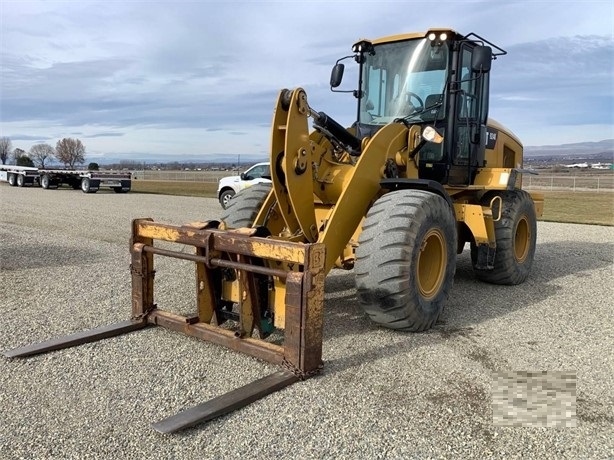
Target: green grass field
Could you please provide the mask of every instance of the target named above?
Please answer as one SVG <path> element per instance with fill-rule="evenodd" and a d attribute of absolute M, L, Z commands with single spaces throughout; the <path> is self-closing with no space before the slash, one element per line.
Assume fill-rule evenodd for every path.
<path fill-rule="evenodd" d="M 614 226 L 614 193 L 610 192 L 603 192 L 599 193 L 589 192 L 575 192 L 554 191 L 545 193 L 544 212 L 542 219 L 547 221 L 605 225 Z"/>
<path fill-rule="evenodd" d="M 599 192 L 545 191 L 545 197 L 544 214 L 541 220 L 556 222 L 591 224 L 614 226 L 614 193 L 608 192 Z M 139 193 L 149 193 L 186 196 L 195 196 L 215 198 L 216 194 L 217 184 L 208 182 L 159 181 L 141 180 L 132 182 L 132 192 Z"/>
<path fill-rule="evenodd" d="M 182 196 L 195 196 L 215 198 L 217 189 L 217 183 L 211 182 L 167 181 L 133 180 L 131 192 L 141 193 L 160 194 Z"/>

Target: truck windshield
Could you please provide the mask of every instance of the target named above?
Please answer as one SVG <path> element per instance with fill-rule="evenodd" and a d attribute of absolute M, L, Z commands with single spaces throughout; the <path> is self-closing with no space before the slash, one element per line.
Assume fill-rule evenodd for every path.
<path fill-rule="evenodd" d="M 391 122 L 398 118 L 409 117 L 410 120 L 421 121 L 431 121 L 444 116 L 445 112 L 443 93 L 447 76 L 448 62 L 448 47 L 446 43 L 433 47 L 432 42 L 425 38 L 382 44 L 374 46 L 375 54 L 366 56 L 363 66 L 362 97 L 359 103 L 359 124 L 383 125 Z"/>

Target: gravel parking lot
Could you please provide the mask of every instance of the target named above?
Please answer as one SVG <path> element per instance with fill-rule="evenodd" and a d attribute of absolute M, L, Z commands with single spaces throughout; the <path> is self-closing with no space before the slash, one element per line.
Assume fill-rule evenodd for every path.
<path fill-rule="evenodd" d="M 524 285 L 509 287 L 488 285 L 475 280 L 467 250 L 459 258 L 454 288 L 442 318 L 433 330 L 419 334 L 399 333 L 379 328 L 366 319 L 356 301 L 352 272 L 332 272 L 326 281 L 324 340 L 324 370 L 320 376 L 291 386 L 230 415 L 174 435 L 159 435 L 149 424 L 275 371 L 275 367 L 229 350 L 156 327 L 103 341 L 27 359 L 7 359 L 0 355 L 0 459 L 132 458 L 136 459 L 249 458 L 391 458 L 614 458 L 614 314 L 614 228 L 539 222 L 538 247 L 531 278 Z M 219 217 L 222 209 L 214 199 L 102 192 L 90 196 L 76 191 L 0 186 L 0 351 L 130 318 L 129 234 L 131 218 L 144 217 L 176 224 Z M 576 377 L 576 423 L 565 428 L 500 426 L 493 422 L 493 377 L 500 372 L 562 372 Z M 156 268 L 157 305 L 177 311 L 188 311 L 194 296 L 192 265 L 178 261 L 161 259 Z"/>

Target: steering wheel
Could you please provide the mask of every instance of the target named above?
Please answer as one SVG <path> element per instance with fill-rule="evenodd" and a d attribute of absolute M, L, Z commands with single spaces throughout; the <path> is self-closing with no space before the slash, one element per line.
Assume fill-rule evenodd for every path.
<path fill-rule="evenodd" d="M 422 99 L 416 93 L 409 91 L 405 93 L 407 98 L 407 103 L 410 104 L 414 107 L 414 111 L 419 112 L 423 110 L 424 108 L 424 103 Z M 414 98 L 418 101 L 419 105 L 418 106 L 414 106 L 411 102 L 412 98 Z"/>

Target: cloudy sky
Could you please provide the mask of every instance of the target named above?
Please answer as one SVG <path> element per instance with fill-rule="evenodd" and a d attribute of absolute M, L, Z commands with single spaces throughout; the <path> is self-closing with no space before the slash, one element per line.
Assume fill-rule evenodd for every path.
<path fill-rule="evenodd" d="M 58 1 L 0 0 L 0 136 L 9 136 L 14 146 L 25 150 L 42 141 L 54 145 L 61 137 L 78 137 L 86 146 L 88 159 L 107 158 L 151 160 L 176 154 L 177 159 L 204 159 L 210 154 L 267 156 L 272 112 L 279 88 L 305 87 L 311 107 L 329 114 L 345 125 L 351 124 L 356 102 L 352 95 L 331 93 L 328 84 L 331 68 L 337 58 L 350 54 L 351 45 L 359 38 L 370 38 L 437 27 L 450 27 L 462 33 L 475 32 L 507 50 L 509 54 L 492 63 L 490 115 L 513 130 L 529 146 L 614 139 L 614 4 L 613 0 L 499 1 L 318 1 L 219 1 L 75 0 Z"/>

